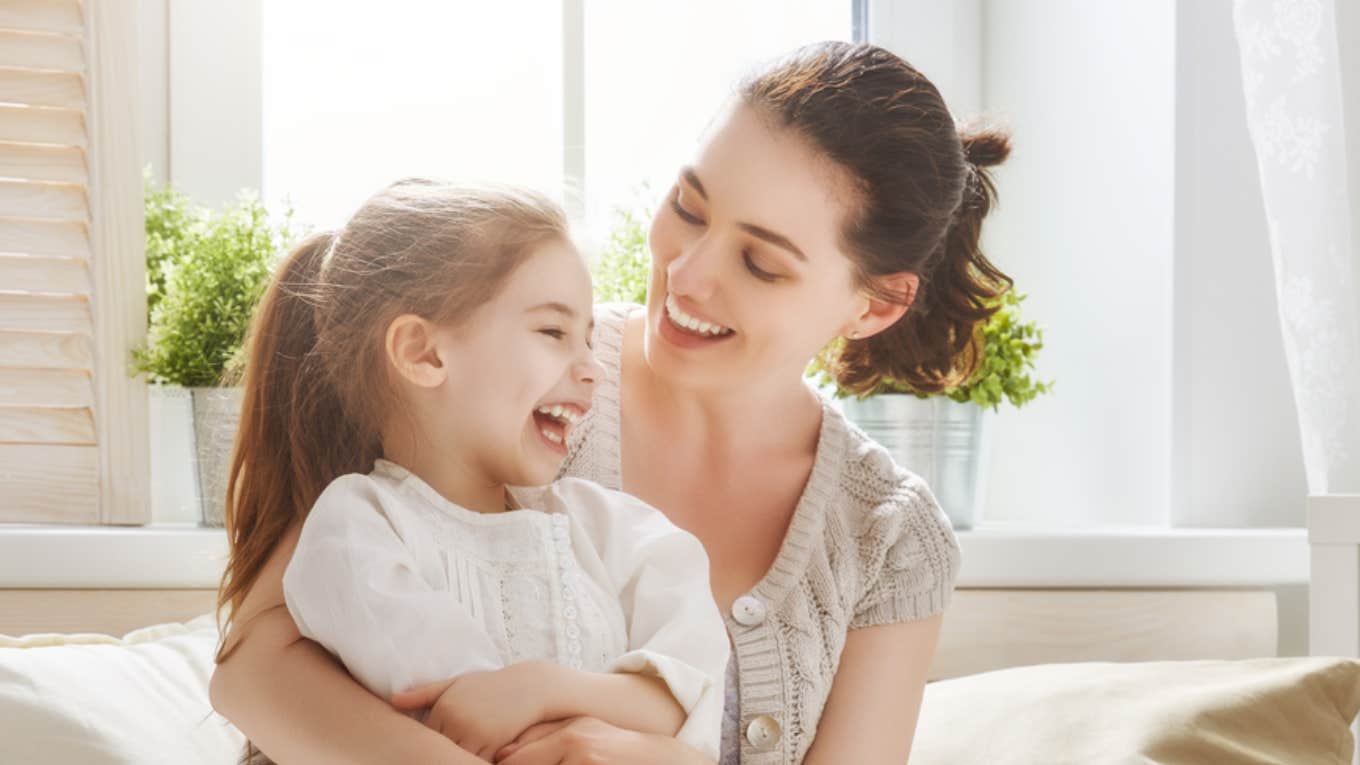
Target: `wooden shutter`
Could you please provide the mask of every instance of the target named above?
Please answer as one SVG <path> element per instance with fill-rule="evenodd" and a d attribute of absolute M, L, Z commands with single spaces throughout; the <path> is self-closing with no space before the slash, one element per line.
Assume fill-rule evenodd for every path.
<path fill-rule="evenodd" d="M 0 522 L 83 523 L 146 523 L 149 519 L 146 389 L 143 381 L 129 377 L 130 351 L 145 335 L 145 266 L 135 88 L 135 0 L 0 0 Z"/>

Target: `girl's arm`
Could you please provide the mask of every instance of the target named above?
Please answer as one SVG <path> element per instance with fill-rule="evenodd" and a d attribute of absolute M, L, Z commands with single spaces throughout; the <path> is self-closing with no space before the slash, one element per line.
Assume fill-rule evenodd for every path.
<path fill-rule="evenodd" d="M 426 724 L 437 729 L 465 727 L 467 721 L 480 719 L 484 724 L 502 709 L 512 707 L 530 711 L 530 717 L 540 721 L 561 721 L 579 717 L 592 717 L 614 726 L 637 732 L 674 736 L 686 720 L 686 713 L 661 678 L 628 673 L 603 673 L 578 670 L 547 660 L 522 662 L 493 672 L 473 673 L 449 680 L 426 685 L 394 696 L 391 704 L 402 710 L 432 709 Z"/>
<path fill-rule="evenodd" d="M 228 646 L 236 646 L 235 652 L 216 667 L 209 685 L 212 707 L 234 724 L 256 745 L 279 764 L 319 762 L 360 765 L 384 765 L 395 762 L 485 765 L 478 759 L 410 717 L 404 716 L 363 688 L 320 646 L 301 637 L 283 603 L 282 575 L 297 542 L 300 522 L 281 540 L 246 597 L 226 637 Z"/>
<path fill-rule="evenodd" d="M 580 717 L 592 717 L 621 728 L 638 732 L 674 736 L 686 721 L 686 711 L 677 701 L 666 683 L 658 677 L 627 673 L 600 673 L 580 671 L 552 664 L 554 668 L 553 681 L 544 719 L 564 719 Z"/>
<path fill-rule="evenodd" d="M 943 613 L 922 620 L 882 625 L 853 630 L 848 633 L 838 670 L 812 746 L 804 761 L 806 765 L 833 765 L 850 762 L 907 762 L 918 719 L 928 671 L 938 640 Z"/>

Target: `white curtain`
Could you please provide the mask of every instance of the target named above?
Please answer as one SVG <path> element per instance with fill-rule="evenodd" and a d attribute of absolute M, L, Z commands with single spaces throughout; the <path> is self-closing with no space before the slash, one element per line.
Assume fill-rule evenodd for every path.
<path fill-rule="evenodd" d="M 1234 10 L 1250 132 L 1255 147 L 1266 212 L 1284 345 L 1298 413 L 1309 494 L 1360 493 L 1360 311 L 1356 277 L 1356 253 L 1351 252 L 1351 226 L 1360 224 L 1350 218 L 1334 0 L 1236 0 Z M 1226 338 L 1250 353 L 1251 338 Z"/>

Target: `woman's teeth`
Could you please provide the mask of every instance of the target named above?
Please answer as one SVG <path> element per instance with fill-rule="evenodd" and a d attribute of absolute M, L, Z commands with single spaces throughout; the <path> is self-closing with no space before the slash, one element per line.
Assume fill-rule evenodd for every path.
<path fill-rule="evenodd" d="M 734 330 L 701 320 L 684 313 L 679 307 L 677 302 L 672 296 L 668 296 L 665 303 L 665 308 L 670 319 L 676 324 L 698 334 L 714 337 L 731 334 Z"/>

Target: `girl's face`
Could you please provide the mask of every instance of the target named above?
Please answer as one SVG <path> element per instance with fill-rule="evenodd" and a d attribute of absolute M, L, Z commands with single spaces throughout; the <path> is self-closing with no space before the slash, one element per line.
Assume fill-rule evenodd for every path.
<path fill-rule="evenodd" d="M 604 374 L 589 346 L 592 327 L 592 283 L 582 258 L 569 243 L 557 241 L 542 244 L 514 270 L 500 292 L 457 327 L 439 331 L 437 338 L 441 356 L 449 361 L 448 381 L 436 393 L 444 399 L 437 408 L 450 419 L 437 427 L 461 443 L 452 444 L 454 453 L 477 464 L 464 466 L 498 483 L 514 485 L 541 485 L 553 481 L 566 454 L 565 441 L 568 431 L 590 408 L 593 389 Z"/>
<path fill-rule="evenodd" d="M 645 350 L 649 366 L 663 378 L 700 387 L 735 386 L 786 375 L 800 376 L 810 358 L 848 325 L 866 303 L 852 281 L 852 267 L 839 242 L 849 186 L 842 170 L 816 155 L 802 138 L 766 123 L 750 108 L 737 102 L 718 117 L 691 164 L 683 169 L 654 219 L 648 240 L 653 258 L 648 293 Z"/>

